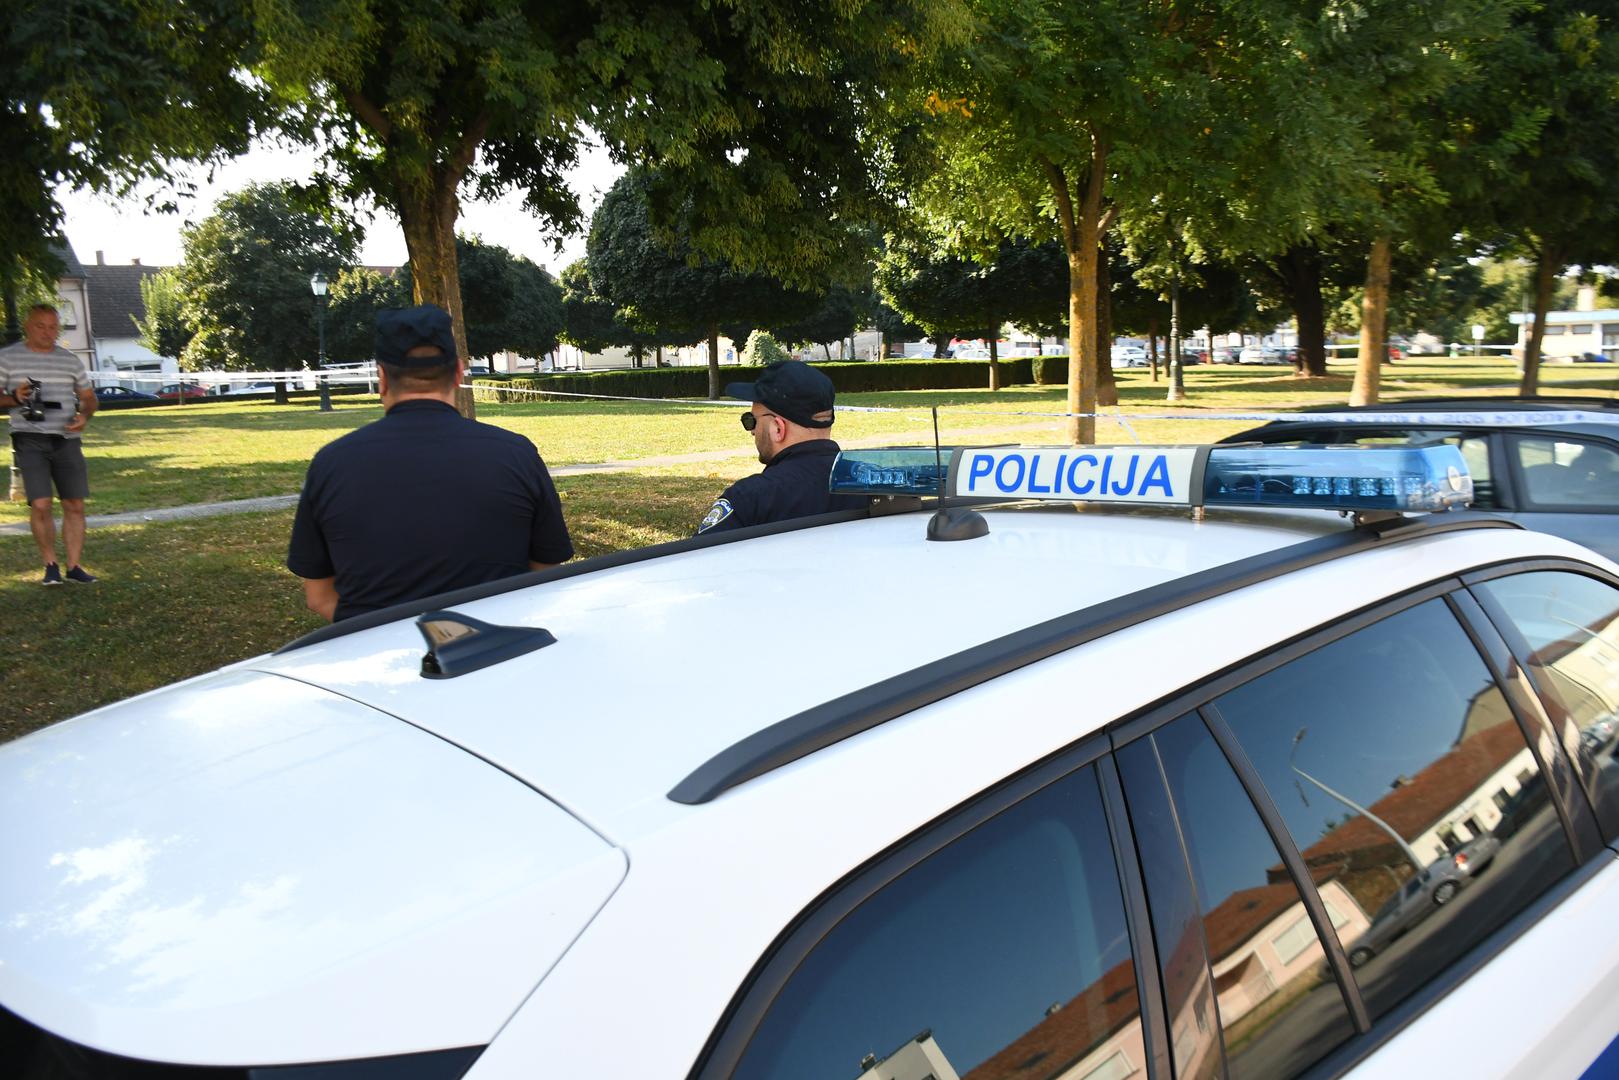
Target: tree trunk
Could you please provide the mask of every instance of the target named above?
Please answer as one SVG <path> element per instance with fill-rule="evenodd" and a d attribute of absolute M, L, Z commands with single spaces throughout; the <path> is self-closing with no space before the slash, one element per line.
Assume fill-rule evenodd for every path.
<path fill-rule="evenodd" d="M 1392 242 L 1388 235 L 1378 235 L 1373 241 L 1368 263 L 1356 375 L 1349 401 L 1349 405 L 1368 405 L 1378 403 L 1379 397 L 1381 360 L 1386 352 L 1385 336 Z"/>
<path fill-rule="evenodd" d="M 1182 352 L 1180 320 L 1180 298 L 1177 254 L 1177 264 L 1171 274 L 1170 327 L 1168 339 L 1169 386 L 1166 400 L 1172 402 L 1182 401 L 1186 398 Z"/>
<path fill-rule="evenodd" d="M 944 359 L 948 345 L 949 339 L 949 334 L 941 334 L 930 339 L 935 346 L 934 359 Z"/>
<path fill-rule="evenodd" d="M 1069 365 L 1066 436 L 1070 444 L 1095 443 L 1096 371 L 1098 361 L 1097 312 L 1097 257 L 1106 148 L 1093 138 L 1093 151 L 1080 206 L 1076 211 L 1066 178 L 1059 166 L 1049 161 L 1043 163 L 1054 193 L 1069 268 Z"/>
<path fill-rule="evenodd" d="M 1111 316 L 1111 282 L 1110 271 L 1111 259 L 1105 245 L 1101 244 L 1101 235 L 1099 228 L 1096 282 L 1097 305 L 1096 326 L 1098 356 L 1097 365 L 1097 404 L 1103 406 L 1116 406 L 1119 400 L 1116 380 L 1111 363 L 1111 348 L 1114 335 Z"/>
<path fill-rule="evenodd" d="M 1001 372 L 998 360 L 998 328 L 991 335 L 988 341 L 989 353 L 989 387 L 992 392 L 998 391 L 1001 387 Z"/>
<path fill-rule="evenodd" d="M 1157 383 L 1159 376 L 1159 360 L 1157 324 L 1155 319 L 1149 321 L 1148 348 L 1150 375 L 1150 381 Z"/>
<path fill-rule="evenodd" d="M 1543 244 L 1537 256 L 1535 280 L 1534 320 L 1525 346 L 1520 394 L 1524 396 L 1532 396 L 1538 393 L 1538 378 L 1545 327 L 1545 320 L 1550 304 L 1556 270 L 1561 268 L 1557 265 L 1555 252 Z"/>
<path fill-rule="evenodd" d="M 1323 376 L 1327 375 L 1325 343 L 1326 329 L 1321 290 L 1322 262 L 1320 250 L 1311 245 L 1297 245 L 1286 252 L 1269 268 L 1281 287 L 1283 294 L 1294 313 L 1298 330 L 1299 354 L 1302 358 L 1302 376 Z"/>
<path fill-rule="evenodd" d="M 832 361 L 829 347 L 829 343 L 823 342 L 822 344 L 823 348 L 823 352 L 828 363 Z M 840 340 L 840 354 L 842 349 L 842 344 Z"/>
<path fill-rule="evenodd" d="M 455 184 L 449 182 L 442 168 L 436 168 L 430 177 L 415 181 L 403 178 L 396 185 L 395 207 L 400 218 L 410 260 L 414 303 L 438 305 L 450 315 L 458 355 L 464 359 L 469 356 L 460 289 L 454 234 L 458 211 Z M 470 388 L 458 388 L 456 394 L 457 410 L 471 419 L 476 412 Z"/>
<path fill-rule="evenodd" d="M 21 340 L 22 334 L 18 308 L 18 295 L 16 283 L 8 278 L 0 287 L 0 292 L 3 292 L 4 316 L 4 327 L 3 336 L 0 336 L 0 345 L 9 345 Z"/>
<path fill-rule="evenodd" d="M 709 385 L 708 394 L 709 400 L 718 400 L 721 396 L 721 389 L 718 346 L 719 330 L 717 323 L 710 324 L 707 341 L 708 357 L 708 379 Z"/>

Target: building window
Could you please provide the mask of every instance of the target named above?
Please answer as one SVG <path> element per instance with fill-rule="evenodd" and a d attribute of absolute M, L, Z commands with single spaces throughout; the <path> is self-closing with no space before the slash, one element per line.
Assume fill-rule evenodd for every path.
<path fill-rule="evenodd" d="M 1577 335 L 1590 335 L 1593 330 L 1593 324 L 1574 324 L 1569 329 L 1569 333 Z"/>
<path fill-rule="evenodd" d="M 1545 329 L 1545 335 L 1548 336 L 1560 335 L 1566 332 L 1567 327 L 1562 325 L 1547 325 Z"/>
<path fill-rule="evenodd" d="M 55 306 L 59 315 L 59 322 L 62 329 L 72 329 L 77 327 L 76 310 L 74 302 L 66 298 L 58 296 L 55 300 Z"/>

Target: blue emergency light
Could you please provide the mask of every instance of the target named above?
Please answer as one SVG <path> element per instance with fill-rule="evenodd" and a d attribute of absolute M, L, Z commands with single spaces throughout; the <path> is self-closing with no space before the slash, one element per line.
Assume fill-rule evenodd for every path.
<path fill-rule="evenodd" d="M 829 479 L 829 489 L 832 494 L 903 495 L 934 496 L 941 493 L 943 479 L 955 448 L 905 447 L 841 452 L 835 460 Z"/>
<path fill-rule="evenodd" d="M 954 448 L 948 451 L 920 448 L 848 451 L 840 454 L 831 473 L 830 491 L 841 494 L 936 496 L 941 490 L 939 460 L 949 453 L 943 488 L 947 496 L 1004 501 L 1053 500 L 1180 506 L 1257 506 L 1287 508 L 1325 508 L 1352 511 L 1437 511 L 1466 506 L 1472 500 L 1472 482 L 1459 450 L 1453 446 L 1282 447 L 1234 446 L 1103 446 Z"/>

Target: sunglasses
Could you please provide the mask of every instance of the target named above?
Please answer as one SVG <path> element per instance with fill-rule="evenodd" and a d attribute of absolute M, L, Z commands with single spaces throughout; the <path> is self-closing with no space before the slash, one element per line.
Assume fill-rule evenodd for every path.
<path fill-rule="evenodd" d="M 773 413 L 755 414 L 752 411 L 741 413 L 741 424 L 744 429 L 749 432 L 753 432 L 756 428 L 759 420 L 763 417 L 771 417 L 779 415 Z"/>

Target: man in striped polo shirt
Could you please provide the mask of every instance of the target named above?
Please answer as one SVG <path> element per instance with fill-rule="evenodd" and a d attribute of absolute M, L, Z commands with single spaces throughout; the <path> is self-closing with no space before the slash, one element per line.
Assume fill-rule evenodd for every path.
<path fill-rule="evenodd" d="M 96 581 L 80 565 L 86 529 L 84 503 L 89 491 L 80 435 L 99 402 L 81 360 L 58 345 L 59 317 L 55 308 L 41 303 L 30 310 L 24 325 L 24 340 L 0 350 L 0 408 L 9 408 L 14 458 L 22 475 L 31 513 L 31 530 L 44 563 L 43 585 L 59 585 L 65 580 L 85 584 Z M 55 524 L 52 512 L 52 487 L 62 503 L 66 574 L 62 573 L 55 554 Z"/>

